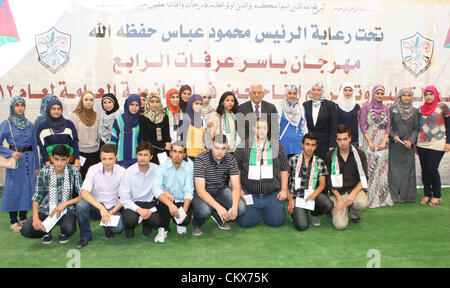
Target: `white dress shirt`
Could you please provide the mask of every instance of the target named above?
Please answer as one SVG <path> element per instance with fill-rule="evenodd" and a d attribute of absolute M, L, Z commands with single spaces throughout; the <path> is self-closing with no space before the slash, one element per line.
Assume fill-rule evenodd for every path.
<path fill-rule="evenodd" d="M 105 173 L 103 165 L 101 162 L 90 167 L 88 171 L 85 179 L 82 186 L 82 190 L 88 191 L 96 200 L 104 205 L 108 209 L 112 208 L 118 203 L 119 197 L 119 189 L 122 178 L 126 171 L 126 169 L 116 164 L 114 165 L 112 173 Z"/>
<path fill-rule="evenodd" d="M 125 209 L 129 209 L 135 212 L 140 207 L 135 204 L 135 202 L 151 202 L 154 200 L 154 196 L 152 190 L 153 183 L 158 167 L 155 163 L 149 163 L 149 168 L 146 174 L 141 173 L 139 169 L 139 165 L 140 164 L 136 163 L 127 169 L 122 179 L 120 186 L 120 201 L 122 205 Z"/>

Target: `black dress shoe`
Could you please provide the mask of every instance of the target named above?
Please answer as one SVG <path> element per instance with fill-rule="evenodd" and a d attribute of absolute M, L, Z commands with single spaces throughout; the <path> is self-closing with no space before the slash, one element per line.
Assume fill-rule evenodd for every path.
<path fill-rule="evenodd" d="M 105 237 L 108 239 L 113 239 L 115 236 L 115 234 L 111 231 L 105 231 Z"/>
<path fill-rule="evenodd" d="M 89 242 L 92 241 L 92 236 L 91 238 L 86 240 L 87 239 L 82 239 L 77 243 L 76 248 L 80 249 L 88 245 Z"/>
<path fill-rule="evenodd" d="M 152 234 L 152 227 L 149 227 L 145 225 L 143 225 L 143 233 L 144 237 L 147 237 Z"/>
<path fill-rule="evenodd" d="M 361 224 L 361 221 L 362 223 L 360 216 L 359 218 L 358 218 L 353 219 L 352 217 L 351 221 L 356 224 Z"/>
<path fill-rule="evenodd" d="M 125 235 L 127 239 L 133 238 L 134 236 L 134 228 L 132 229 L 125 229 Z"/>

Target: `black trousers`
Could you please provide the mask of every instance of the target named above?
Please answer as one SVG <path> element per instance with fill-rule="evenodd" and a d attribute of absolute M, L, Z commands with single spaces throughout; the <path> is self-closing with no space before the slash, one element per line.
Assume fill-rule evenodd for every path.
<path fill-rule="evenodd" d="M 331 212 L 333 210 L 334 206 L 333 202 L 330 199 L 325 193 L 320 193 L 315 200 L 315 210 L 311 211 L 306 209 L 295 207 L 292 214 L 292 218 L 294 226 L 297 230 L 302 231 L 309 229 L 309 220 L 308 211 L 310 211 L 310 214 L 315 217 Z"/>
<path fill-rule="evenodd" d="M 186 214 L 188 214 L 187 215 L 183 222 L 179 224 L 176 223 L 175 218 L 170 215 L 170 212 L 168 206 L 166 206 L 163 202 L 159 201 L 158 206 L 158 211 L 160 212 L 161 220 L 161 227 L 165 228 L 166 232 L 168 230 L 170 223 L 170 218 L 172 218 L 174 224 L 181 226 L 188 226 L 191 221 L 192 217 L 192 205 L 190 205 Z M 173 204 L 179 208 L 184 206 L 184 202 L 179 202 L 181 203 L 175 203 Z"/>
<path fill-rule="evenodd" d="M 83 166 L 81 166 L 80 172 L 82 176 L 83 181 L 84 180 L 88 171 L 89 168 L 94 165 L 100 162 L 99 151 L 91 153 L 86 153 L 80 152 L 79 155 L 85 158 L 86 158 L 86 160 Z"/>
<path fill-rule="evenodd" d="M 424 193 L 426 197 L 441 198 L 441 182 L 440 175 L 438 169 L 441 161 L 445 153 L 442 151 L 440 151 L 418 147 L 417 147 L 420 163 L 422 171 L 422 180 L 424 187 Z"/>
<path fill-rule="evenodd" d="M 69 236 L 73 235 L 77 230 L 76 225 L 76 216 L 68 212 L 68 213 L 61 217 L 61 218 L 56 225 L 60 225 L 60 233 Z M 33 217 L 30 217 L 25 223 L 22 227 L 21 231 L 20 231 L 23 236 L 27 238 L 42 238 L 46 233 L 42 231 L 35 230 L 32 225 L 33 221 Z M 39 212 L 39 218 L 41 221 L 45 220 L 48 216 Z M 51 234 L 54 228 L 48 233 Z"/>
<path fill-rule="evenodd" d="M 10 220 L 10 224 L 14 224 L 19 222 L 18 221 L 17 217 L 19 214 L 20 221 L 22 221 L 27 219 L 27 211 L 20 211 L 18 212 L 9 212 Z"/>
<path fill-rule="evenodd" d="M 150 228 L 154 228 L 161 227 L 161 211 L 159 210 L 155 201 L 150 202 L 135 202 L 135 204 L 141 208 L 148 209 L 155 207 L 158 209 L 156 212 L 152 213 L 148 219 L 142 221 L 143 226 Z M 124 225 L 126 229 L 134 229 L 139 223 L 139 217 L 140 217 L 139 213 L 133 211 L 129 209 L 124 209 L 123 214 L 123 219 Z"/>

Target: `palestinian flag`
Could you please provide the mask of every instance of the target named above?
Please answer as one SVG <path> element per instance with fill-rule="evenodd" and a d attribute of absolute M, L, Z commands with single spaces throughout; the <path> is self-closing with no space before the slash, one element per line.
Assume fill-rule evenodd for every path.
<path fill-rule="evenodd" d="M 9 0 L 0 0 L 0 46 L 10 42 L 17 42 L 20 40 L 13 17 L 11 13 L 10 8 L 8 1 Z"/>

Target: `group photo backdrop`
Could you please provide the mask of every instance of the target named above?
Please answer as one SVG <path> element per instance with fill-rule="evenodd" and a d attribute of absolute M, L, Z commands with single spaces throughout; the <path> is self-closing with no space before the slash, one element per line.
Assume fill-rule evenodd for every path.
<path fill-rule="evenodd" d="M 298 0 L 276 1 L 218 1 L 196 0 L 188 1 L 50 0 L 34 1 L 0 0 L 0 122 L 8 118 L 10 98 L 17 96 L 25 97 L 27 102 L 26 116 L 32 121 L 38 116 L 41 97 L 55 93 L 64 103 L 64 115 L 69 118 L 85 89 L 93 91 L 97 99 L 107 92 L 115 93 L 122 105 L 129 94 L 145 91 L 158 91 L 165 106 L 165 92 L 188 83 L 195 92 L 205 88 L 210 90 L 213 98 L 211 105 L 216 108 L 220 96 L 226 91 L 234 91 L 240 103 L 248 101 L 250 84 L 257 82 L 263 84 L 266 100 L 277 105 L 284 98 L 286 86 L 293 84 L 298 85 L 300 102 L 310 99 L 310 90 L 316 81 L 324 82 L 326 99 L 336 101 L 342 82 L 351 81 L 356 85 L 355 95 L 358 103 L 363 104 L 371 100 L 371 89 L 379 83 L 386 87 L 385 104 L 391 105 L 402 87 L 412 87 L 414 92 L 414 106 L 419 108 L 423 101 L 423 89 L 428 85 L 436 86 L 443 102 L 450 102 L 449 68 L 450 36 L 450 2 L 437 0 L 395 1 L 304 1 Z M 442 185 L 450 186 L 450 156 L 446 153 L 440 167 Z M 417 184 L 421 185 L 420 166 L 417 160 Z M 95 111 L 102 111 L 98 99 Z"/>

